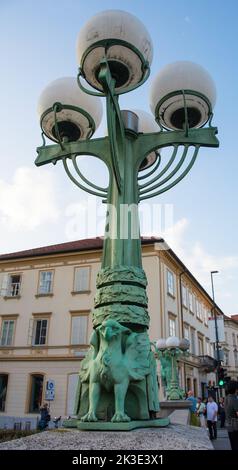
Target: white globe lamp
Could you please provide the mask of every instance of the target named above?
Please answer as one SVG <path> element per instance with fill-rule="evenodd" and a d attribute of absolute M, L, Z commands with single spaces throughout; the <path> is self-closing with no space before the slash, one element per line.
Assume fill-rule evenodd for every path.
<path fill-rule="evenodd" d="M 171 336 L 167 338 L 166 343 L 166 347 L 169 348 L 175 348 L 179 347 L 180 341 L 178 337 L 174 336 Z"/>
<path fill-rule="evenodd" d="M 59 133 L 62 139 L 65 138 L 69 141 L 83 140 L 91 136 L 98 127 L 101 121 L 103 111 L 100 98 L 91 96 L 81 91 L 77 83 L 77 79 L 73 77 L 64 77 L 51 82 L 43 91 L 40 96 L 38 104 L 38 112 L 40 119 L 42 129 L 46 136 L 50 139 L 57 142 L 58 140 L 57 130 L 55 122 L 55 115 L 54 106 L 57 105 L 57 124 Z"/>
<path fill-rule="evenodd" d="M 160 338 L 162 339 L 158 339 L 156 343 L 156 345 L 157 349 L 162 350 L 163 350 L 167 348 L 166 343 L 166 339 Z"/>
<path fill-rule="evenodd" d="M 143 77 L 143 66 L 146 61 L 150 65 L 152 61 L 153 52 L 152 43 L 150 36 L 142 22 L 133 15 L 127 12 L 118 10 L 108 10 L 99 13 L 92 17 L 83 27 L 79 33 L 77 41 L 77 59 L 78 63 L 81 68 L 85 78 L 90 85 L 99 90 L 103 90 L 99 79 L 100 61 L 106 56 L 112 77 L 115 79 L 115 86 L 116 90 L 123 90 L 129 86 L 135 85 L 141 81 Z"/>
<path fill-rule="evenodd" d="M 157 120 L 163 127 L 173 130 L 183 130 L 185 123 L 185 101 L 186 103 L 188 122 L 189 128 L 198 128 L 202 126 L 209 120 L 216 101 L 216 91 L 214 82 L 207 71 L 201 66 L 189 61 L 179 61 L 168 65 L 161 70 L 155 78 L 152 84 L 150 95 L 150 104 L 151 110 Z"/>

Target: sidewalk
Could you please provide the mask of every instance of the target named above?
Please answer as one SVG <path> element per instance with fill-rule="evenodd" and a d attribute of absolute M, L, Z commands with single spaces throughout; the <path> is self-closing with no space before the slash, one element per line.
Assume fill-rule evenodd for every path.
<path fill-rule="evenodd" d="M 231 450 L 230 443 L 227 431 L 225 428 L 220 429 L 219 427 L 217 430 L 217 439 L 211 441 L 213 446 L 215 450 Z"/>

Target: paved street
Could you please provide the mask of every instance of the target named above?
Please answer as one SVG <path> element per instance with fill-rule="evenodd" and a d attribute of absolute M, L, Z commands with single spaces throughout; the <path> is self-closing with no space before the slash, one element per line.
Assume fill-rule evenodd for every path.
<path fill-rule="evenodd" d="M 227 431 L 226 429 L 222 429 L 218 428 L 217 436 L 217 440 L 212 441 L 213 446 L 215 450 L 231 450 L 230 443 Z"/>

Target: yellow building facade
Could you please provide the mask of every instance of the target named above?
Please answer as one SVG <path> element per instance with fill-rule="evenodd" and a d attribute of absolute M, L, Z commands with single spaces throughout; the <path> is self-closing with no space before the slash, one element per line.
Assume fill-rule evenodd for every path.
<path fill-rule="evenodd" d="M 95 293 L 96 275 L 99 270 L 102 253 L 102 238 L 95 238 L 46 247 L 0 256 L 0 427 L 36 427 L 40 404 L 53 397 L 50 403 L 52 416 L 72 416 L 78 373 L 81 361 L 88 347 L 92 328 L 91 312 Z M 208 320 L 212 307 L 212 300 L 207 293 L 171 249 L 167 249 L 163 239 L 152 238 L 142 239 L 143 265 L 147 276 L 150 320 L 149 334 L 152 341 L 174 335 L 188 338 L 190 342 L 190 355 L 180 362 L 179 371 L 180 383 L 186 390 L 192 389 L 196 395 L 205 396 L 209 381 L 215 381 L 214 366 L 214 349 L 209 339 Z M 160 388 L 160 400 L 165 395 L 162 382 Z M 222 314 L 221 310 L 216 306 L 217 314 Z"/>

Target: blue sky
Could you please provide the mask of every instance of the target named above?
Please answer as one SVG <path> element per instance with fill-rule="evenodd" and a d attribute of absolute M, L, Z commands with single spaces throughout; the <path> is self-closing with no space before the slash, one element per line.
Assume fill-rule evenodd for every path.
<path fill-rule="evenodd" d="M 215 109 L 214 123 L 219 129 L 220 149 L 202 150 L 193 169 L 183 182 L 151 203 L 173 204 L 174 226 L 175 236 L 171 246 L 210 292 L 209 270 L 214 269 L 221 271 L 216 277 L 216 299 L 227 314 L 237 313 L 238 250 L 237 184 L 238 162 L 236 152 L 238 91 L 237 84 L 237 38 L 238 4 L 235 0 L 219 1 L 214 0 L 194 2 L 187 0 L 165 2 L 160 0 L 110 1 L 50 0 L 0 0 L 0 46 L 1 76 L 0 99 L 1 106 L 0 121 L 1 144 L 0 149 L 0 253 L 65 241 L 79 236 L 84 231 L 69 231 L 75 223 L 70 218 L 78 204 L 86 204 L 87 196 L 71 184 L 60 165 L 43 168 L 34 168 L 35 148 L 41 144 L 40 130 L 36 108 L 39 95 L 44 87 L 51 81 L 62 76 L 75 76 L 77 72 L 75 45 L 78 32 L 85 22 L 95 13 L 111 8 L 125 10 L 135 15 L 145 24 L 151 35 L 154 47 L 154 56 L 151 73 L 152 78 L 161 67 L 176 60 L 190 60 L 201 64 L 209 71 L 216 83 L 218 99 Z M 149 110 L 148 92 L 151 79 L 142 88 L 121 98 L 121 107 L 134 107 Z M 91 223 L 90 236 L 100 231 Z M 105 125 L 104 121 L 96 135 L 103 135 Z M 93 168 L 85 163 L 85 170 L 89 176 Z"/>

